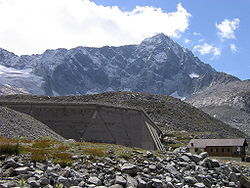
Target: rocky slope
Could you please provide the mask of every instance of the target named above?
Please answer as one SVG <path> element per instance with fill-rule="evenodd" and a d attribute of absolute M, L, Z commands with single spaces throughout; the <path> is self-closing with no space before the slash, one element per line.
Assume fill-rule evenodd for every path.
<path fill-rule="evenodd" d="M 246 167 L 242 167 L 229 163 L 225 164 L 213 159 L 208 158 L 205 152 L 198 155 L 193 155 L 187 152 L 170 152 L 163 155 L 155 154 L 144 151 L 139 151 L 135 150 L 128 153 L 126 158 L 122 157 L 111 152 L 106 156 L 100 156 L 87 155 L 79 153 L 71 157 L 74 159 L 72 166 L 63 167 L 54 161 L 36 162 L 32 161 L 29 155 L 9 158 L 0 163 L 0 171 L 1 175 L 0 184 L 1 188 L 17 187 L 21 184 L 28 188 L 44 187 L 45 188 L 59 187 L 72 188 L 90 187 L 103 188 L 121 188 L 125 187 L 136 188 L 153 188 L 157 187 L 161 188 L 166 187 L 166 188 L 191 187 L 199 188 L 224 187 L 243 187 L 243 176 L 250 176 L 250 169 Z M 250 183 L 246 181 L 245 185 Z M 78 144 L 79 148 L 82 145 Z"/>
<path fill-rule="evenodd" d="M 23 88 L 33 94 L 60 95 L 75 95 L 93 93 L 98 93 L 108 91 L 136 91 L 178 96 L 179 97 L 184 97 L 209 86 L 239 79 L 224 73 L 218 73 L 209 65 L 202 62 L 190 51 L 182 47 L 163 34 L 157 35 L 146 39 L 137 45 L 132 45 L 117 47 L 109 47 L 95 48 L 79 47 L 68 50 L 64 49 L 48 50 L 42 54 L 38 55 L 24 56 L 18 56 L 0 48 L 0 70 L 2 77 L 0 83 L 7 84 Z"/>
<path fill-rule="evenodd" d="M 17 88 L 13 86 L 6 84 L 2 85 L 1 83 L 0 85 L 0 95 L 6 95 L 21 94 L 29 94 L 27 91 L 22 88 Z"/>
<path fill-rule="evenodd" d="M 196 107 L 201 109 L 205 112 L 218 119 L 250 135 L 250 94 L 250 79 L 245 81 L 241 81 L 231 82 L 230 83 L 213 86 L 195 94 L 187 99 L 186 101 Z"/>
<path fill-rule="evenodd" d="M 31 102 L 29 101 L 44 102 L 89 102 L 110 104 L 117 105 L 140 108 L 144 109 L 147 113 L 159 127 L 167 132 L 171 130 L 184 130 L 199 136 L 200 137 L 213 137 L 222 138 L 226 137 L 230 138 L 237 137 L 244 137 L 245 134 L 218 120 L 212 117 L 200 110 L 180 100 L 175 98 L 162 95 L 155 95 L 146 93 L 130 92 L 106 92 L 108 93 L 96 94 L 92 95 L 70 96 L 50 97 L 42 96 L 38 96 L 20 95 L 0 96 L 0 101 L 24 101 Z"/>
<path fill-rule="evenodd" d="M 0 107 L 0 136 L 3 136 L 9 138 L 15 138 L 18 136 L 22 136 L 28 139 L 36 139 L 42 137 L 51 137 L 56 139 L 63 140 L 63 138 L 50 129 L 47 125 L 44 124 L 30 116 L 22 113 L 17 112 L 8 108 L 2 107 Z"/>

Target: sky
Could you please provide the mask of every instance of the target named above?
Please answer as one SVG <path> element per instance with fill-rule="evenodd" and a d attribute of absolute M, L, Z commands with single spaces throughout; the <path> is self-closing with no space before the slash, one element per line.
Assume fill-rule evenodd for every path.
<path fill-rule="evenodd" d="M 236 76 L 243 80 L 250 79 L 250 60 L 249 56 L 250 52 L 250 0 L 0 0 L 0 47 L 19 55 L 28 55 L 42 53 L 47 49 L 65 48 L 69 49 L 79 46 L 99 47 L 108 45 L 111 46 L 118 46 L 128 44 L 138 44 L 145 38 L 150 37 L 158 33 L 163 33 L 171 37 L 172 39 L 190 50 L 204 62 L 209 64 L 217 70 L 231 74 Z"/>

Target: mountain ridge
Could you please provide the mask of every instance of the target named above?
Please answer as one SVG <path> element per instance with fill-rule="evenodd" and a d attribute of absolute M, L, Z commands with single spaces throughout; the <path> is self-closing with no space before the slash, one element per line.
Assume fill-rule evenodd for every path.
<path fill-rule="evenodd" d="M 232 80 L 240 80 L 237 78 L 217 71 L 209 65 L 202 62 L 189 50 L 181 46 L 164 34 L 159 34 L 146 39 L 137 45 L 129 45 L 117 47 L 111 47 L 107 46 L 100 48 L 82 47 L 78 47 L 67 50 L 68 49 L 61 48 L 54 50 L 47 50 L 42 54 L 18 56 L 5 50 L 0 50 L 0 65 L 26 73 L 26 81 L 30 80 L 29 88 L 23 82 L 23 77 L 13 80 L 14 79 L 5 80 L 5 83 L 18 87 L 22 87 L 32 94 L 57 95 L 75 95 L 97 93 L 112 91 L 137 91 L 168 95 L 175 94 L 181 98 L 188 96 L 205 88 L 211 85 L 218 84 Z"/>
<path fill-rule="evenodd" d="M 218 85 L 213 86 L 205 89 L 187 98 L 186 102 L 202 110 L 212 116 L 250 135 L 249 127 L 250 121 L 250 80 L 246 80 L 244 81 L 236 81 Z"/>

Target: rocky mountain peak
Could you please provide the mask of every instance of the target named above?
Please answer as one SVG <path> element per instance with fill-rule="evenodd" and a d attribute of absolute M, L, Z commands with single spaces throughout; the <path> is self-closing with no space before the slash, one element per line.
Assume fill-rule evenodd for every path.
<path fill-rule="evenodd" d="M 39 55 L 25 56 L 16 56 L 13 54 L 7 58 L 0 55 L 0 65 L 20 70 L 25 70 L 23 76 L 16 79 L 2 79 L 2 84 L 14 85 L 19 88 L 24 88 L 31 93 L 36 90 L 36 94 L 57 95 L 74 95 L 105 92 L 108 91 L 137 91 L 169 95 L 179 96 L 180 98 L 188 96 L 193 93 L 210 86 L 216 77 L 216 71 L 209 65 L 205 64 L 192 54 L 192 52 L 184 48 L 175 42 L 169 37 L 161 33 L 146 39 L 137 45 L 130 45 L 118 47 L 105 47 L 99 48 L 77 47 L 69 50 L 61 48 L 54 50 L 48 50 Z M 29 85 L 29 89 L 22 79 L 32 77 L 37 79 L 31 79 L 43 83 L 41 84 L 37 83 Z M 216 83 L 220 83 L 222 79 L 217 79 Z M 231 79 L 229 74 L 227 81 Z M 37 87 L 32 89 L 33 85 Z"/>

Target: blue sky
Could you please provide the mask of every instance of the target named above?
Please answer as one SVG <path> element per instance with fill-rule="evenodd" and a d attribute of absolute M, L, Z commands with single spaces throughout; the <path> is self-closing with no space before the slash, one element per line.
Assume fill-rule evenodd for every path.
<path fill-rule="evenodd" d="M 67 48 L 72 48 L 78 46 L 87 46 L 100 47 L 105 45 L 116 46 L 127 44 L 137 44 L 145 38 L 161 32 L 171 37 L 171 38 L 190 50 L 203 61 L 212 65 L 216 70 L 226 72 L 234 75 L 242 79 L 250 79 L 250 39 L 249 35 L 250 31 L 250 0 L 140 0 L 0 0 L 0 48 L 6 49 L 19 55 L 39 53 L 43 53 L 46 49 Z"/>
<path fill-rule="evenodd" d="M 137 6 L 151 6 L 160 8 L 166 12 L 170 12 L 175 11 L 178 3 L 180 3 L 191 15 L 188 29 L 183 33 L 182 33 L 180 38 L 172 38 L 185 47 L 191 50 L 203 61 L 212 65 L 216 70 L 232 74 L 242 79 L 250 79 L 250 5 L 250 1 L 246 0 L 185 0 L 181 1 L 169 0 L 94 0 L 95 3 L 106 6 L 119 6 L 122 10 L 130 11 Z M 234 38 L 224 38 L 219 35 L 216 23 L 219 24 L 226 19 L 232 21 L 235 19 L 239 19 L 239 23 L 237 29 L 234 30 Z M 220 50 L 220 55 L 214 56 L 213 52 L 205 54 L 201 54 L 199 51 L 194 49 L 195 46 L 205 44 L 212 45 Z M 190 40 L 190 42 L 186 43 L 187 41 Z"/>

